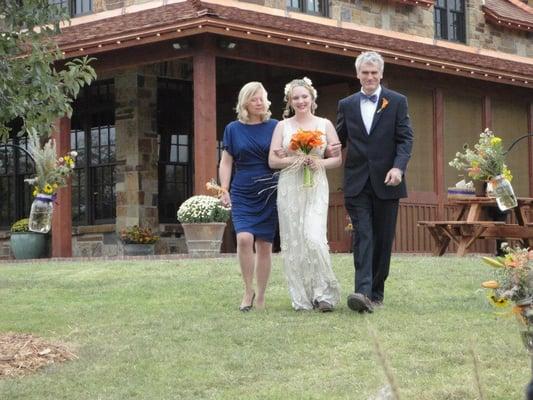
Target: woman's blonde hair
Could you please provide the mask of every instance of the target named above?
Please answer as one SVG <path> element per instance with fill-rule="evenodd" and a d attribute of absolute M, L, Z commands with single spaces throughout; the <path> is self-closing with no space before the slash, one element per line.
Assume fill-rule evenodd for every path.
<path fill-rule="evenodd" d="M 262 97 L 264 108 L 264 113 L 260 116 L 263 122 L 267 120 L 271 117 L 270 107 L 271 103 L 268 99 L 268 94 L 263 85 L 259 82 L 252 81 L 246 84 L 242 87 L 239 93 L 238 98 L 237 104 L 235 108 L 237 115 L 238 120 L 244 123 L 249 122 L 249 114 L 246 108 L 247 105 L 250 100 L 258 91 L 262 91 Z"/>
<path fill-rule="evenodd" d="M 318 96 L 315 88 L 313 87 L 312 82 L 309 78 L 305 77 L 301 79 L 295 79 L 290 82 L 285 86 L 284 95 L 284 100 L 286 104 L 283 113 L 283 118 L 288 118 L 291 114 L 292 108 L 290 104 L 291 101 L 292 91 L 295 87 L 303 87 L 308 90 L 311 96 L 312 100 L 311 109 L 311 113 L 314 114 L 318 106 L 317 105 L 316 100 Z"/>

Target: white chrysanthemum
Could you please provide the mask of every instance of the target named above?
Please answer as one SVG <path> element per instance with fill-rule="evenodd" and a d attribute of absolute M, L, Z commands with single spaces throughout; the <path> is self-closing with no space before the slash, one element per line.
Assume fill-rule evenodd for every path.
<path fill-rule="evenodd" d="M 198 195 L 190 198 L 181 204 L 177 213 L 178 220 L 182 223 L 195 223 L 218 222 L 225 222 L 229 217 L 230 209 L 223 206 L 219 199 L 211 196 L 202 195 Z"/>

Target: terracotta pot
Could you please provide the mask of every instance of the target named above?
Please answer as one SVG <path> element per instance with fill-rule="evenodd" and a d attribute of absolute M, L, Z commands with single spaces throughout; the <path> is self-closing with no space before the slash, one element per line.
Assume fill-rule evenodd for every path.
<path fill-rule="evenodd" d="M 219 255 L 226 223 L 182 223 L 189 255 L 193 257 L 215 257 Z"/>

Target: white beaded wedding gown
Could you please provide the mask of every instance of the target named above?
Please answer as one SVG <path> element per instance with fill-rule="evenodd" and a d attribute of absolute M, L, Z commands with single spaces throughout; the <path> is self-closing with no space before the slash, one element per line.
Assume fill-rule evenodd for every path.
<path fill-rule="evenodd" d="M 296 310 L 310 310 L 317 306 L 318 302 L 325 301 L 334 307 L 340 300 L 340 286 L 333 272 L 327 239 L 327 219 L 329 199 L 329 188 L 326 174 L 323 168 L 313 172 L 314 187 L 303 187 L 303 166 L 298 168 L 286 168 L 281 171 L 279 178 L 277 200 L 281 247 L 285 273 L 292 302 L 292 307 Z M 288 148 L 292 135 L 297 131 L 297 127 L 291 126 L 290 121 L 286 120 L 284 125 L 283 140 L 283 148 L 290 153 Z M 323 132 L 322 141 L 326 143 L 326 119 L 320 119 L 316 130 Z M 326 144 L 314 149 L 310 153 L 323 159 Z"/>

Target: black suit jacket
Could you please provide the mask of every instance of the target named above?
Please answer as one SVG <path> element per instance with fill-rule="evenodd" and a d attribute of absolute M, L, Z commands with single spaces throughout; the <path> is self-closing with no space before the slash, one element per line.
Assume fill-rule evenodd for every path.
<path fill-rule="evenodd" d="M 344 176 L 344 197 L 358 196 L 369 178 L 373 189 L 377 197 L 381 199 L 397 199 L 408 196 L 404 178 L 398 186 L 388 186 L 384 184 L 386 173 L 395 166 L 405 173 L 412 149 L 413 133 L 410 122 L 406 97 L 382 86 L 377 108 L 373 120 L 370 135 L 366 130 L 361 116 L 360 101 L 361 93 L 359 92 L 341 100 L 338 105 L 337 122 L 337 131 L 343 147 L 347 147 Z"/>

